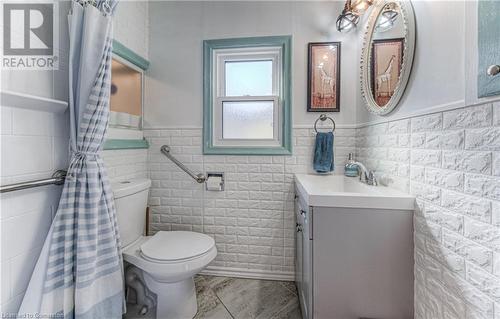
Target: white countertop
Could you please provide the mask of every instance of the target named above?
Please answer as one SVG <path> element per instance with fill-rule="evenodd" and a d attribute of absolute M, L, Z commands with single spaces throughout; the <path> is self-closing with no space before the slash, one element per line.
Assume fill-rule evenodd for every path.
<path fill-rule="evenodd" d="M 415 197 L 411 195 L 389 187 L 381 186 L 370 186 L 360 182 L 358 177 L 349 177 L 338 175 L 323 175 L 301 174 L 295 174 L 295 180 L 296 186 L 300 194 L 309 206 L 324 207 L 363 208 L 383 209 L 406 210 L 414 211 L 415 201 Z"/>

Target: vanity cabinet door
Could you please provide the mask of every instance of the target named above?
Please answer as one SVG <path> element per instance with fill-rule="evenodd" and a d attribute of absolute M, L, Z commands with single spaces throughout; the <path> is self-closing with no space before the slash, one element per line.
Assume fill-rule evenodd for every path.
<path fill-rule="evenodd" d="M 303 319 L 308 319 L 312 318 L 312 243 L 310 233 L 310 212 L 309 208 L 300 197 L 297 197 L 295 202 L 296 222 L 296 259 L 295 263 L 296 277 L 296 282 Z"/>
<path fill-rule="evenodd" d="M 500 1 L 484 0 L 486 1 L 478 1 L 478 89 L 478 97 L 484 97 L 496 95 L 500 95 Z"/>
<path fill-rule="evenodd" d="M 313 313 L 309 316 L 315 319 L 357 319 L 361 318 L 414 319 L 413 304 L 413 211 L 364 208 L 343 208 L 313 207 L 313 272 L 314 276 L 313 287 Z"/>
<path fill-rule="evenodd" d="M 303 234 L 300 230 L 301 226 L 301 219 L 300 208 L 298 202 L 298 198 L 295 202 L 296 222 L 296 231 L 295 240 L 296 248 L 295 271 L 295 280 L 298 292 L 300 294 L 302 290 L 302 276 L 303 258 L 302 254 L 303 248 Z"/>
<path fill-rule="evenodd" d="M 312 244 L 310 228 L 310 221 L 311 210 L 305 209 L 301 211 L 302 219 L 302 237 L 303 241 L 302 246 L 302 285 L 304 304 L 303 310 L 302 314 L 304 319 L 308 319 L 312 318 L 312 300 L 313 296 L 312 291 Z"/>

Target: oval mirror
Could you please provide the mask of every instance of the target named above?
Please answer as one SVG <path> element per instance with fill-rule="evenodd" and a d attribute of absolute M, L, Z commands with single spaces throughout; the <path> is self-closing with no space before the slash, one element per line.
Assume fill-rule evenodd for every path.
<path fill-rule="evenodd" d="M 398 104 L 406 88 L 412 67 L 415 43 L 415 25 L 413 8 L 409 1 L 386 1 L 377 1 L 370 14 L 366 28 L 363 43 L 361 61 L 361 87 L 362 95 L 369 111 L 379 115 L 385 115 L 392 111 Z"/>

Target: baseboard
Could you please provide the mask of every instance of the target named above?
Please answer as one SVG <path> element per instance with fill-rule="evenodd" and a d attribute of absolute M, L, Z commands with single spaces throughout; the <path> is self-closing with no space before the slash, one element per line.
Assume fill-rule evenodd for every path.
<path fill-rule="evenodd" d="M 214 266 L 209 266 L 199 273 L 203 275 L 208 275 L 230 277 L 244 278 L 255 279 L 272 280 L 285 281 L 295 281 L 295 276 L 293 272 L 280 272 L 274 271 L 256 270 L 240 268 L 233 268 Z"/>

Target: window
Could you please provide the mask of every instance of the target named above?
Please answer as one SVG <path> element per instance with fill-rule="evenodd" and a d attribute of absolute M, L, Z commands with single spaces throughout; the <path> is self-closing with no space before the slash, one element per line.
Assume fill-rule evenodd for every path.
<path fill-rule="evenodd" d="M 283 37 L 271 37 L 213 40 L 204 41 L 204 154 L 223 154 L 286 155 L 291 153 L 290 92 L 290 49 L 291 39 L 288 35 Z"/>

